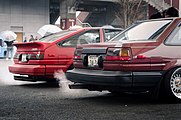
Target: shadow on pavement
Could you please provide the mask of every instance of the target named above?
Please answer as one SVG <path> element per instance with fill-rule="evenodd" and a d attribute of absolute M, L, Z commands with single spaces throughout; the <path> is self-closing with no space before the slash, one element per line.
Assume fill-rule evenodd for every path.
<path fill-rule="evenodd" d="M 181 103 L 181 101 L 175 100 L 171 100 L 167 99 L 163 100 L 164 99 L 160 99 L 154 100 L 156 99 L 151 99 L 150 94 L 146 93 L 134 94 L 123 94 L 125 93 L 121 94 L 117 94 L 107 93 L 105 94 L 100 96 L 96 96 L 80 98 L 79 100 L 83 100 L 84 101 L 96 103 L 103 104 L 112 104 L 117 105 L 124 104 L 126 107 L 129 103 L 129 105 L 134 105 L 138 104 L 142 105 L 149 104 L 174 104 Z"/>
<path fill-rule="evenodd" d="M 28 83 L 19 85 L 15 85 L 18 86 L 30 88 L 41 88 L 39 89 L 44 88 L 59 88 L 59 84 L 54 82 L 37 82 L 33 83 Z"/>

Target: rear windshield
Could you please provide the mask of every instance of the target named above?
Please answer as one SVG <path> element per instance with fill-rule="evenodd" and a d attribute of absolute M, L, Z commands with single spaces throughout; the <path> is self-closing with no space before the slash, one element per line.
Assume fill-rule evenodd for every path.
<path fill-rule="evenodd" d="M 44 42 L 53 42 L 60 38 L 61 37 L 63 37 L 76 31 L 77 30 L 64 30 L 58 33 L 49 35 L 39 39 L 39 41 Z"/>
<path fill-rule="evenodd" d="M 138 22 L 134 24 L 124 31 L 109 41 L 114 41 L 131 40 L 153 40 L 157 38 L 163 31 L 171 22 L 173 20 L 157 20 L 153 21 L 139 22 Z"/>

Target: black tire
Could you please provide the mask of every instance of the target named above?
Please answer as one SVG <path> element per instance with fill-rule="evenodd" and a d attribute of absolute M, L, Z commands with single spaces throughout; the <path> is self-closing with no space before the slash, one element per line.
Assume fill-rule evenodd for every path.
<path fill-rule="evenodd" d="M 177 68 L 175 68 L 171 70 L 167 73 L 165 77 L 164 82 L 162 89 L 162 93 L 164 96 L 165 98 L 166 96 L 167 100 L 179 100 L 180 102 L 181 98 L 181 67 Z"/>
<path fill-rule="evenodd" d="M 69 66 L 68 70 L 70 70 L 74 69 L 74 65 L 73 64 Z"/>

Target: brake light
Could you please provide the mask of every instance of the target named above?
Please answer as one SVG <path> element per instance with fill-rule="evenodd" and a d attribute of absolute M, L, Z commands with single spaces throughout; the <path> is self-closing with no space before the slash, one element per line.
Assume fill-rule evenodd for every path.
<path fill-rule="evenodd" d="M 108 48 L 106 56 L 106 60 L 111 61 L 127 61 L 132 59 L 131 50 L 130 48 Z"/>
<path fill-rule="evenodd" d="M 82 49 L 76 49 L 74 53 L 74 59 L 82 59 L 81 54 L 82 56 Z"/>

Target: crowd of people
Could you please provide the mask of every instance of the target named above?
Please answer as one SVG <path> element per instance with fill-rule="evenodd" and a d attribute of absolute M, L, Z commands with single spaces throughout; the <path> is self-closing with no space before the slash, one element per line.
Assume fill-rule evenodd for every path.
<path fill-rule="evenodd" d="M 30 42 L 37 41 L 38 40 L 38 36 L 35 37 L 35 39 L 33 35 L 30 35 L 30 37 L 29 41 L 27 37 L 24 38 L 23 42 Z"/>

